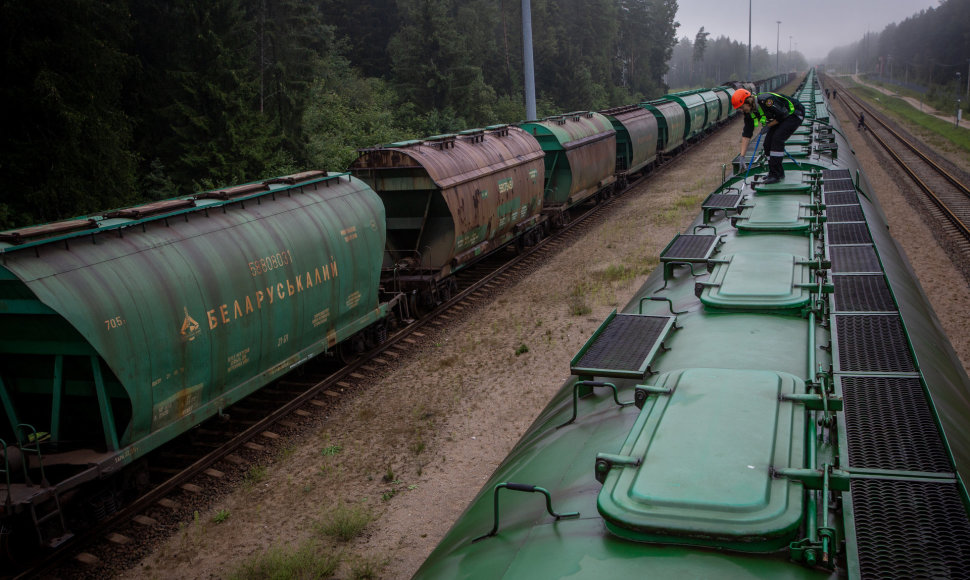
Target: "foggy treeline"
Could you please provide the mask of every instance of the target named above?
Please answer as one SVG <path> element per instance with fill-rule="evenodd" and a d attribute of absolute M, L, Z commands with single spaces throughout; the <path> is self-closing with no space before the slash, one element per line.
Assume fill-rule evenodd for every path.
<path fill-rule="evenodd" d="M 686 36 L 682 36 L 673 50 L 666 79 L 667 84 L 673 89 L 679 89 L 715 86 L 727 81 L 747 79 L 748 63 L 748 45 L 721 35 L 713 40 L 703 26 L 692 39 Z M 797 51 L 780 50 L 778 54 L 761 46 L 753 46 L 751 53 L 751 80 L 767 78 L 779 73 L 807 69 L 806 59 Z"/>
<path fill-rule="evenodd" d="M 948 101 L 957 94 L 965 94 L 970 66 L 970 0 L 941 0 L 939 7 L 926 9 L 899 23 L 891 24 L 881 31 L 867 33 L 855 43 L 832 50 L 826 58 L 826 68 L 837 72 L 866 74 L 899 84 L 905 84 L 918 91 L 930 93 Z"/>
<path fill-rule="evenodd" d="M 0 229 L 48 221 L 311 168 L 342 170 L 354 158 L 357 147 L 524 119 L 520 0 L 171 0 L 74 0 L 66 2 L 7 1 L 0 4 L 0 32 L 4 38 L 0 164 L 5 191 L 0 198 Z M 535 63 L 540 115 L 582 109 L 599 109 L 659 96 L 665 92 L 663 77 L 676 37 L 676 0 L 532 0 Z"/>

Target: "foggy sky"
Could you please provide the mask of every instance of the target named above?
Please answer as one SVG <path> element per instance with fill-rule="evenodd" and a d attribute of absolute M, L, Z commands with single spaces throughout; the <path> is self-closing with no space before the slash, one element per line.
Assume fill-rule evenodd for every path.
<path fill-rule="evenodd" d="M 782 53 L 787 52 L 791 35 L 791 49 L 801 51 L 812 64 L 824 59 L 830 49 L 852 43 L 862 38 L 867 31 L 878 32 L 892 22 L 900 22 L 926 8 L 939 6 L 939 0 L 770 0 L 750 0 L 753 5 L 751 31 L 753 46 L 766 46 L 773 55 L 776 47 L 776 21 L 781 20 L 779 49 Z M 724 35 L 744 44 L 748 43 L 748 0 L 679 0 L 676 19 L 681 25 L 677 30 L 677 38 L 687 36 L 692 40 L 702 25 L 711 34 L 711 39 Z"/>

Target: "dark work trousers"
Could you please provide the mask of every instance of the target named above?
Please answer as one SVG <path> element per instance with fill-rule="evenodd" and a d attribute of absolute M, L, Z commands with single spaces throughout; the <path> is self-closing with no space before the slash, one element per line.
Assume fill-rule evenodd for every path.
<path fill-rule="evenodd" d="M 805 114 L 797 110 L 778 124 L 769 128 L 765 136 L 764 151 L 769 158 L 769 176 L 774 176 L 780 179 L 784 176 L 783 162 L 785 154 L 785 142 L 801 124 Z"/>

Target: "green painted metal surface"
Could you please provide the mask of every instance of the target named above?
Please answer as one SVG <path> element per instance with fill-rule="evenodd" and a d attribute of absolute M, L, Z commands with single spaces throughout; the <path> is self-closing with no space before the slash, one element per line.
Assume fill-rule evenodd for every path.
<path fill-rule="evenodd" d="M 636 105 L 601 111 L 611 122 L 616 132 L 616 143 L 617 159 L 616 170 L 618 174 L 624 173 L 631 174 L 640 170 L 656 159 L 659 130 L 656 118 L 651 113 Z"/>
<path fill-rule="evenodd" d="M 802 170 L 791 170 L 786 167 L 785 175 L 781 182 L 770 184 L 764 184 L 759 182 L 755 184 L 755 189 L 759 195 L 778 193 L 803 193 L 807 192 L 811 189 L 811 185 L 807 180 Z"/>
<path fill-rule="evenodd" d="M 716 121 L 720 123 L 727 121 L 731 116 L 734 110 L 730 101 L 734 90 L 730 90 L 726 87 L 716 87 L 712 89 L 719 101 L 719 106 Z"/>
<path fill-rule="evenodd" d="M 711 129 L 720 120 L 721 100 L 718 95 L 714 90 L 702 90 L 697 93 L 705 100 L 705 110 L 706 114 L 705 121 L 705 130 Z"/>
<path fill-rule="evenodd" d="M 523 123 L 519 126 L 538 140 L 545 154 L 545 181 L 544 206 L 568 208 L 583 201 L 613 183 L 616 152 L 616 133 L 610 120 L 600 113 L 590 112 L 578 112 L 551 117 L 544 120 Z"/>
<path fill-rule="evenodd" d="M 707 114 L 705 101 L 700 95 L 690 92 L 685 93 L 677 93 L 665 95 L 665 98 L 678 104 L 684 111 L 686 120 L 684 130 L 684 140 L 692 139 L 702 133 L 705 127 Z"/>
<path fill-rule="evenodd" d="M 844 377 L 834 370 L 842 347 L 829 312 L 836 307 L 833 296 L 816 295 L 805 304 L 802 287 L 793 309 L 770 311 L 759 302 L 731 309 L 708 305 L 696 293 L 696 285 L 733 274 L 719 259 L 742 256 L 750 263 L 726 284 L 738 295 L 773 300 L 805 278 L 813 286 L 840 277 L 822 259 L 835 243 L 818 237 L 818 231 L 769 231 L 747 236 L 723 217 L 713 216 L 710 223 L 724 242 L 708 273 L 701 266 L 672 268 L 666 282 L 658 268 L 622 311 L 639 314 L 642 298 L 663 297 L 671 302 L 643 301 L 643 314 L 660 316 L 676 310 L 678 328 L 664 341 L 669 350 L 654 355 L 646 390 L 627 379 L 616 380 L 621 401 L 635 394 L 644 411 L 614 405 L 611 394 L 597 391 L 579 401 L 576 421 L 559 428 L 571 415 L 572 377 L 562 387 L 418 573 L 416 578 L 609 578 L 613 577 L 708 578 L 866 578 L 867 560 L 888 561 L 890 570 L 908 533 L 917 529 L 947 535 L 946 521 L 964 521 L 966 510 L 943 514 L 943 528 L 932 529 L 934 522 L 897 520 L 882 522 L 878 502 L 901 504 L 899 497 L 878 497 L 871 530 L 863 530 L 854 522 L 858 481 L 941 482 L 958 491 L 967 506 L 965 489 L 947 473 L 846 471 L 846 438 L 842 390 L 831 386 Z M 901 252 L 892 241 L 871 189 L 851 155 L 836 161 L 822 150 L 805 161 L 799 171 L 848 170 L 857 185 L 874 244 L 910 338 L 922 380 L 960 475 L 965 475 L 970 455 L 970 432 L 964 419 L 970 406 L 970 384 Z M 506 480 L 549 488 L 556 511 L 580 511 L 580 519 L 554 521 L 536 498 L 510 497 L 497 536 L 471 544 L 491 526 L 491 486 Z M 758 191 L 740 176 L 728 180 L 716 192 L 737 192 L 783 215 L 793 200 L 821 196 L 786 162 L 791 183 L 774 191 Z M 908 437 L 887 425 L 887 431 L 863 435 L 866 447 Z M 603 496 L 623 513 L 601 516 L 595 502 Z M 819 277 L 795 261 L 810 255 L 827 275 Z M 946 558 L 954 555 L 910 545 L 907 553 Z M 895 406 L 897 393 L 880 386 L 871 396 L 886 396 L 885 404 Z M 865 531 L 876 544 L 861 545 L 856 536 Z M 939 574 L 964 569 L 962 559 Z M 923 498 L 909 496 L 903 501 L 919 505 Z M 595 483 L 605 472 L 606 487 Z M 884 573 L 872 577 L 903 577 Z"/>
<path fill-rule="evenodd" d="M 689 129 L 689 119 L 683 107 L 673 101 L 665 99 L 660 99 L 643 103 L 639 105 L 652 113 L 657 120 L 659 129 L 658 138 L 658 153 L 670 153 L 683 145 L 685 132 Z"/>
<path fill-rule="evenodd" d="M 149 435 L 156 442 L 176 435 L 385 316 L 385 307 L 378 303 L 380 264 L 385 238 L 384 211 L 379 199 L 365 184 L 348 176 L 319 174 L 290 185 L 285 183 L 255 184 L 256 193 L 222 200 L 216 195 L 200 195 L 190 208 L 141 219 L 106 218 L 99 233 L 1 247 L 6 274 L 0 302 L 26 298 L 49 307 L 51 314 L 5 314 L 0 329 L 0 357 L 4 379 L 17 407 L 42 431 L 58 420 L 61 438 L 107 447 L 126 447 L 124 462 L 147 451 Z M 61 418 L 51 416 L 51 397 L 56 384 L 55 360 L 63 356 L 64 402 L 71 412 Z M 99 423 L 109 430 L 98 445 Z"/>
<path fill-rule="evenodd" d="M 775 193 L 770 195 L 759 195 L 750 200 L 745 204 L 750 206 L 742 211 L 741 215 L 734 221 L 737 228 L 741 231 L 757 232 L 774 231 L 807 232 L 814 223 L 812 210 L 804 204 L 810 200 L 805 196 L 788 195 Z"/>
<path fill-rule="evenodd" d="M 809 271 L 807 267 L 796 262 L 804 259 L 785 253 L 763 252 L 739 252 L 725 258 L 727 262 L 715 265 L 709 280 L 700 297 L 701 302 L 708 307 L 751 310 L 762 309 L 796 309 L 807 305 L 810 299 L 808 289 L 795 286 L 809 283 Z"/>
<path fill-rule="evenodd" d="M 631 540 L 727 547 L 743 551 L 773 551 L 793 540 L 802 516 L 802 486 L 784 478 L 773 478 L 772 468 L 801 466 L 804 456 L 804 415 L 781 396 L 805 392 L 803 381 L 792 375 L 763 371 L 712 369 L 691 369 L 664 374 L 653 382 L 659 388 L 672 389 L 671 395 L 650 396 L 618 454 L 640 459 L 641 465 L 615 467 L 608 473 L 597 504 L 611 531 Z"/>

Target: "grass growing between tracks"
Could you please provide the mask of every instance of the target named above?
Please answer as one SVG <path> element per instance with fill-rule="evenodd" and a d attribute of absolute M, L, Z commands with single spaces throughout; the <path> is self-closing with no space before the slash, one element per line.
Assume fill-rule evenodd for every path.
<path fill-rule="evenodd" d="M 271 548 L 266 552 L 253 557 L 242 564 L 228 576 L 232 580 L 263 580 L 293 578 L 326 578 L 333 577 L 340 565 L 342 559 L 340 554 L 329 553 L 313 542 L 308 542 L 295 550 L 278 547 Z"/>
<path fill-rule="evenodd" d="M 386 559 L 380 557 L 344 556 L 342 552 L 331 552 L 317 541 L 311 540 L 296 548 L 272 547 L 264 553 L 252 557 L 227 575 L 230 580 L 266 580 L 319 579 L 336 577 L 342 568 L 346 568 L 339 577 L 355 580 L 369 580 L 377 578 L 387 563 Z"/>
<path fill-rule="evenodd" d="M 937 144 L 945 149 L 970 154 L 970 130 L 956 127 L 953 124 L 926 113 L 921 112 L 902 99 L 884 94 L 865 86 L 855 85 L 850 89 L 852 93 L 869 104 L 896 119 L 930 132 L 939 137 L 941 142 Z"/>
<path fill-rule="evenodd" d="M 311 538 L 296 548 L 275 546 L 246 560 L 227 576 L 233 580 L 266 580 L 298 578 L 330 578 L 338 575 L 355 580 L 376 579 L 386 564 L 386 559 L 379 557 L 365 557 L 358 555 L 345 556 L 344 552 L 317 538 Z M 342 504 L 332 510 L 326 519 L 316 525 L 317 535 L 343 543 L 359 538 L 375 517 L 372 511 L 360 505 L 350 506 Z"/>
<path fill-rule="evenodd" d="M 366 527 L 374 518 L 373 512 L 361 506 L 352 506 L 340 505 L 329 514 L 328 519 L 318 525 L 317 530 L 324 535 L 343 542 L 349 541 L 361 535 Z"/>

